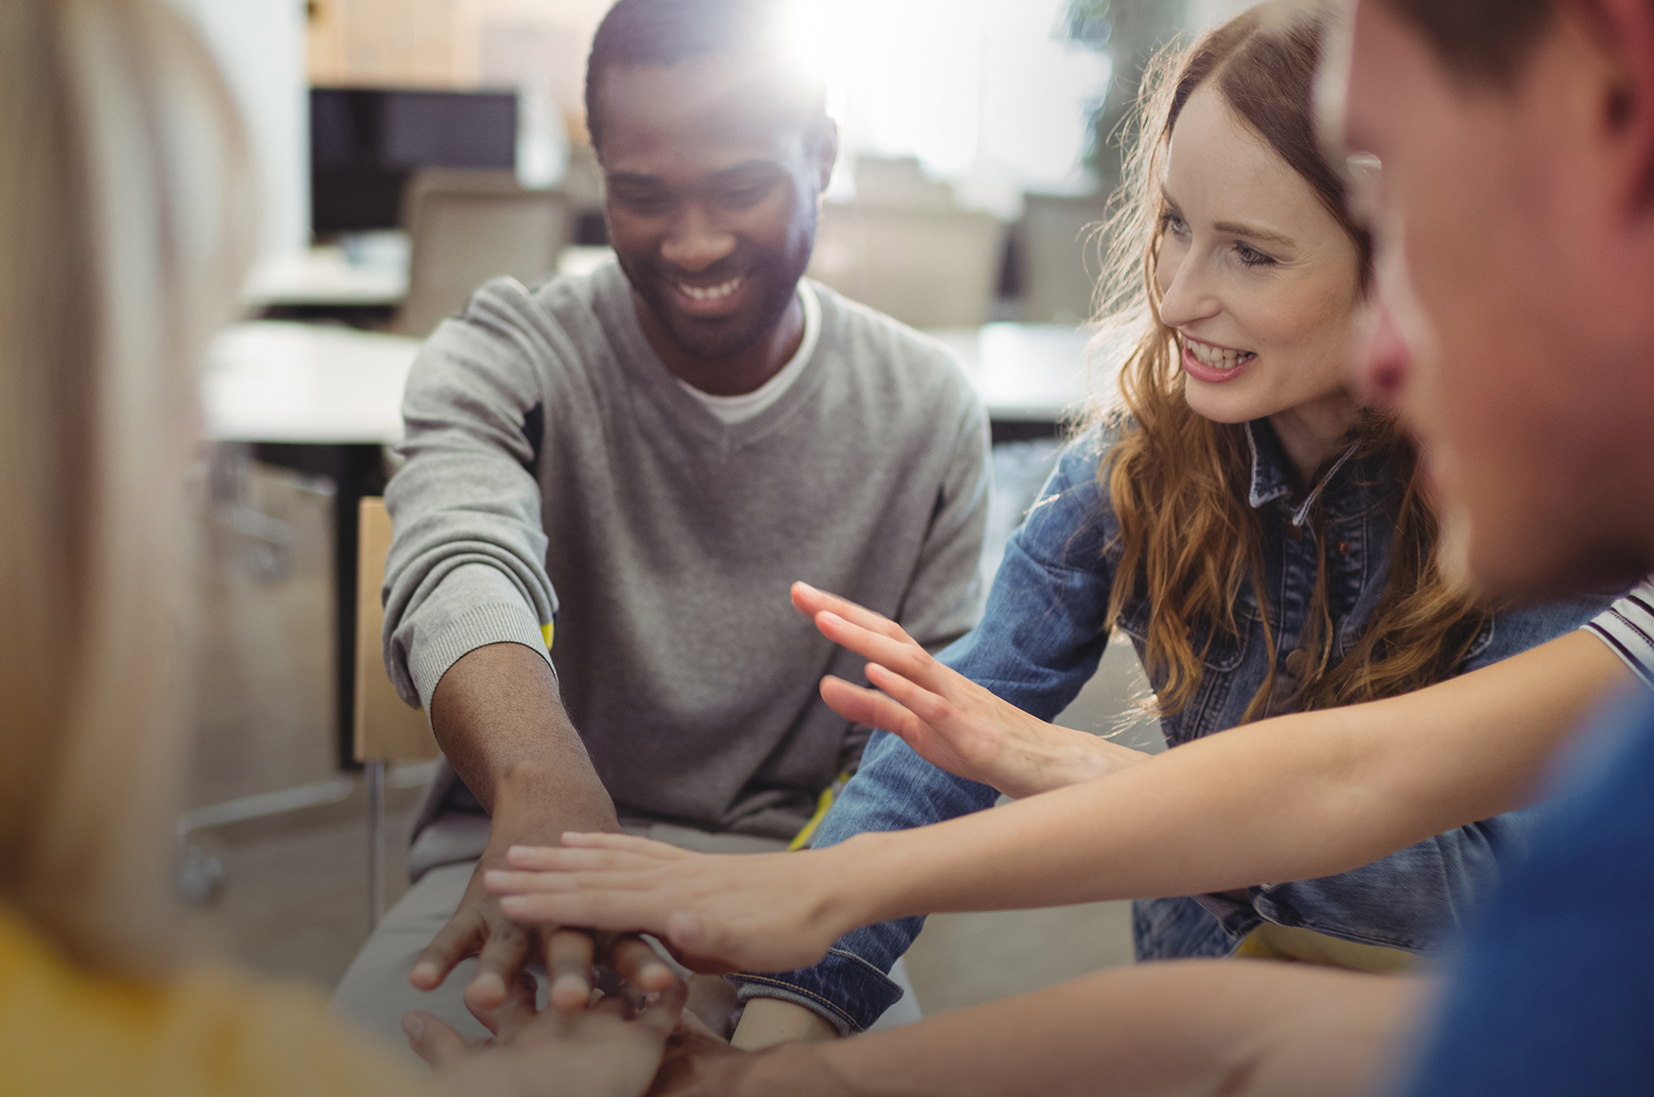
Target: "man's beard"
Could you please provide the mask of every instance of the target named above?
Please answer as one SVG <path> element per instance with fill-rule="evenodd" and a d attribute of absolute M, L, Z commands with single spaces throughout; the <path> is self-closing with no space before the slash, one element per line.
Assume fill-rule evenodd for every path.
<path fill-rule="evenodd" d="M 672 306 L 665 284 L 673 279 L 653 262 L 639 268 L 621 259 L 622 268 L 632 286 L 675 343 L 688 355 L 702 361 L 714 361 L 736 357 L 770 334 L 786 312 L 796 294 L 798 282 L 809 265 L 814 239 L 815 218 L 812 214 L 809 224 L 797 227 L 788 248 L 740 251 L 698 275 L 700 279 L 720 280 L 744 276 L 759 293 L 757 304 L 744 319 L 740 314 L 719 322 L 703 322 L 683 315 Z"/>

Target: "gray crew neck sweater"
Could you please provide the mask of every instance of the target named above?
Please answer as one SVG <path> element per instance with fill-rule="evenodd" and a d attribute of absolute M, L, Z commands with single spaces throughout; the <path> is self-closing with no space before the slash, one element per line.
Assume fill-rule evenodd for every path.
<path fill-rule="evenodd" d="M 385 575 L 385 657 L 403 699 L 427 705 L 440 678 L 459 657 L 484 644 L 515 641 L 545 652 L 541 627 L 556 618 L 551 658 L 567 709 L 624 821 L 681 823 L 709 830 L 788 838 L 810 817 L 818 795 L 858 753 L 862 735 L 821 703 L 816 686 L 824 673 L 863 681 L 861 661 L 825 641 L 789 604 L 788 584 L 799 579 L 844 595 L 897 620 L 932 650 L 967 631 L 980 609 L 978 566 L 989 493 L 986 416 L 970 384 L 940 345 L 817 284 L 822 331 L 803 373 L 775 404 L 750 420 L 727 426 L 681 388 L 645 341 L 625 276 L 612 264 L 584 278 L 556 278 L 531 291 L 506 278 L 479 289 L 461 316 L 441 324 L 413 364 L 404 399 L 406 463 L 386 492 L 396 532 Z"/>

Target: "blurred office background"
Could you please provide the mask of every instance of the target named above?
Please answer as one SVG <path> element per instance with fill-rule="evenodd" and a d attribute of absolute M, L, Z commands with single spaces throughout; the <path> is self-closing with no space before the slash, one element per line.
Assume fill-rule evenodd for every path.
<path fill-rule="evenodd" d="M 383 448 L 399 436 L 395 397 L 418 341 L 487 277 L 509 273 L 527 282 L 605 261 L 600 172 L 585 140 L 582 93 L 585 54 L 606 0 L 176 0 L 203 25 L 250 126 L 264 195 L 259 263 L 245 291 L 245 316 L 209 360 L 205 403 L 214 444 L 198 488 L 203 557 L 200 699 L 188 814 L 181 820 L 182 886 L 241 958 L 268 972 L 332 984 L 369 931 L 369 821 L 383 819 L 387 901 L 398 895 L 407 829 L 430 764 L 392 764 L 374 804 L 351 751 L 357 497 L 376 494 L 395 467 Z M 1207 25 L 1246 6 L 1234 0 L 796 0 L 797 43 L 825 76 L 844 151 L 827 196 L 811 275 L 954 346 L 994 416 L 996 487 L 985 575 L 1049 469 L 1065 426 L 1113 387 L 1107 351 L 1085 353 L 1107 196 L 1118 179 L 1117 133 L 1148 55 L 1179 32 Z M 1013 993 L 1130 959 L 1129 911 L 1124 903 L 1063 910 L 934 918 L 909 961 L 922 1006 L 930 1012 Z M 1156 748 L 1159 734 L 1136 706 L 1146 688 L 1129 645 L 1117 644 L 1064 723 Z"/>

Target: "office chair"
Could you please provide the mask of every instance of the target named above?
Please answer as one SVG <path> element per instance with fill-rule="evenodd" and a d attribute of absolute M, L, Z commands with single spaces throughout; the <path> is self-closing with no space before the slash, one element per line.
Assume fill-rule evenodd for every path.
<path fill-rule="evenodd" d="M 956 208 L 879 206 L 858 202 L 823 207 L 815 249 L 808 274 L 853 300 L 863 303 L 913 327 L 923 329 L 976 327 L 990 320 L 1001 266 L 1004 226 L 990 214 Z"/>
<path fill-rule="evenodd" d="M 493 277 L 509 275 L 529 286 L 555 272 L 558 254 L 572 239 L 572 211 L 570 199 L 559 191 L 522 189 L 510 171 L 432 169 L 414 173 L 403 194 L 401 220 L 410 240 L 408 292 L 389 328 L 394 333 L 424 339 L 443 319 L 458 314 L 478 287 Z"/>

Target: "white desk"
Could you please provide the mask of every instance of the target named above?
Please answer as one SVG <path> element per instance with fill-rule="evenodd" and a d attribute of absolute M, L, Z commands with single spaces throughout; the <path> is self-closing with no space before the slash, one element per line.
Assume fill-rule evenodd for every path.
<path fill-rule="evenodd" d="M 255 269 L 242 295 L 243 304 L 250 309 L 285 307 L 334 308 L 395 307 L 407 296 L 409 284 L 409 253 L 405 238 L 399 248 L 390 234 L 377 234 L 387 238 L 364 247 L 367 262 L 352 262 L 345 248 L 335 245 L 319 245 L 302 252 L 266 260 Z M 567 246 L 558 255 L 558 274 L 585 275 L 614 256 L 609 247 Z"/>
<path fill-rule="evenodd" d="M 400 402 L 408 371 L 420 345 L 417 340 L 330 326 L 262 321 L 238 324 L 222 332 L 209 351 L 203 392 L 209 438 L 213 440 L 310 444 L 396 444 L 402 437 Z M 1119 356 L 1102 352 L 1087 364 L 1088 333 L 1070 326 L 996 323 L 977 329 L 951 329 L 928 332 L 955 352 L 983 399 L 993 420 L 1003 422 L 1059 422 L 1067 414 L 1084 408 L 1093 397 L 1111 401 L 1115 379 L 1109 367 Z"/>
<path fill-rule="evenodd" d="M 335 246 L 316 246 L 301 252 L 266 260 L 255 269 L 242 295 L 243 303 L 252 308 L 319 306 L 330 307 L 385 307 L 398 305 L 407 294 L 408 274 L 406 259 L 381 265 L 362 265 L 349 262 L 342 248 Z"/>
<path fill-rule="evenodd" d="M 356 444 L 394 444 L 402 440 L 401 397 L 409 369 L 421 343 L 417 340 L 332 326 L 263 321 L 234 325 L 220 334 L 209 349 L 203 383 L 203 399 L 208 435 L 211 440 L 319 445 Z"/>

